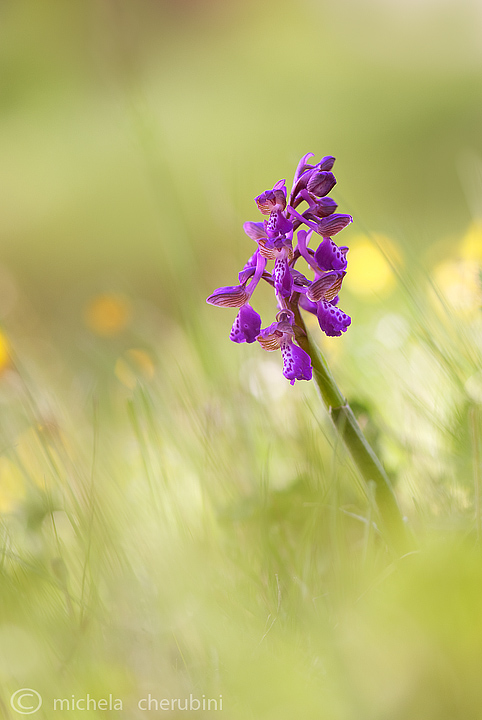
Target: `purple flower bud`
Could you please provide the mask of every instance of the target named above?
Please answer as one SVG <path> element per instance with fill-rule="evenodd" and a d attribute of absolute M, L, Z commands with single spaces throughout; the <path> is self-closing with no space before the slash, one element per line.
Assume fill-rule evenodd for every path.
<path fill-rule="evenodd" d="M 328 237 L 326 237 L 315 252 L 314 258 L 321 271 L 336 270 L 345 270 L 347 266 L 346 255 L 348 248 L 346 247 L 339 247 Z"/>
<path fill-rule="evenodd" d="M 307 211 L 305 211 L 304 216 L 308 215 L 315 217 L 322 218 L 326 217 L 330 215 L 335 211 L 337 207 L 337 203 L 333 199 L 329 197 L 322 197 Z"/>
<path fill-rule="evenodd" d="M 318 172 L 314 172 L 309 179 L 306 187 L 309 192 L 318 197 L 321 197 L 327 195 L 335 185 L 337 181 L 332 172 L 320 171 Z"/>
<path fill-rule="evenodd" d="M 322 159 L 318 164 L 318 168 L 322 171 L 330 171 L 334 165 L 335 159 L 333 156 L 326 156 L 322 158 Z"/>
<path fill-rule="evenodd" d="M 253 343 L 256 339 L 260 332 L 261 326 L 261 317 L 249 304 L 245 304 L 240 309 L 236 317 L 230 333 L 230 338 L 233 342 L 240 343 L 244 342 Z"/>
<path fill-rule="evenodd" d="M 321 330 L 328 336 L 340 336 L 344 332 L 351 323 L 351 318 L 341 310 L 331 303 L 321 300 L 318 305 L 317 315 Z"/>

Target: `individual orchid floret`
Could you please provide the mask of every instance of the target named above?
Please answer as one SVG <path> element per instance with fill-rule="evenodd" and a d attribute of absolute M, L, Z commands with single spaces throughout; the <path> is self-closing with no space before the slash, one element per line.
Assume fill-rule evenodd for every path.
<path fill-rule="evenodd" d="M 277 314 L 275 323 L 262 330 L 257 339 L 261 346 L 268 351 L 281 350 L 283 361 L 283 374 L 290 382 L 293 385 L 296 380 L 311 380 L 312 376 L 312 369 L 310 356 L 300 347 L 294 343 L 295 334 L 294 325 L 294 315 L 292 311 L 284 309 Z"/>
<path fill-rule="evenodd" d="M 207 303 L 223 307 L 240 307 L 231 330 L 230 338 L 233 342 L 240 343 L 245 342 L 250 343 L 254 342 L 261 329 L 261 317 L 249 304 L 249 300 L 261 278 L 263 277 L 267 261 L 256 251 L 240 273 L 240 284 L 236 286 L 221 287 L 207 298 Z"/>
<path fill-rule="evenodd" d="M 268 215 L 275 210 L 283 211 L 286 207 L 287 190 L 286 189 L 285 180 L 281 180 L 276 183 L 272 190 L 269 190 L 264 192 L 255 198 L 258 208 L 263 214 Z"/>
<path fill-rule="evenodd" d="M 300 306 L 304 309 L 317 315 L 318 320 L 321 330 L 328 336 L 339 336 L 344 332 L 351 323 L 351 318 L 336 306 L 343 279 L 346 273 L 344 270 L 333 270 L 323 273 L 309 285 L 307 289 L 303 291 L 304 295 L 300 300 Z"/>
<path fill-rule="evenodd" d="M 273 239 L 269 238 L 266 227 L 267 223 L 265 222 L 246 222 L 243 227 L 246 234 L 258 244 L 258 250 L 263 257 L 268 260 L 275 260 L 277 256 L 277 251 Z"/>
<path fill-rule="evenodd" d="M 283 235 L 291 232 L 292 228 L 292 224 L 283 213 L 286 207 L 286 202 L 287 192 L 284 179 L 275 184 L 273 190 L 266 191 L 255 198 L 258 209 L 264 214 L 270 217 L 263 226 L 268 237 L 273 238 L 279 235 Z"/>
<path fill-rule="evenodd" d="M 259 254 L 268 261 L 275 261 L 275 274 L 277 281 L 276 289 L 283 287 L 283 297 L 287 297 L 291 292 L 291 286 L 289 286 L 289 280 L 286 275 L 286 264 L 293 259 L 293 254 L 291 234 L 287 235 L 284 233 L 276 233 L 270 237 L 265 224 L 261 223 L 248 222 L 244 224 L 245 233 L 258 243 Z M 281 278 L 285 278 L 285 282 L 281 283 Z M 290 222 L 290 231 L 292 230 L 292 226 Z"/>

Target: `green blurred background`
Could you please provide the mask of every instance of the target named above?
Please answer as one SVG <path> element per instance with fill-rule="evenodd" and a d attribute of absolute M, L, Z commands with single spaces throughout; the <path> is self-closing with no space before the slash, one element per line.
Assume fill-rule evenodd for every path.
<path fill-rule="evenodd" d="M 482 15 L 479 2 L 350 2 L 221 2 L 205 0 L 42 0 L 4 1 L 1 6 L 0 83 L 0 142 L 1 262 L 38 311 L 59 318 L 71 304 L 86 302 L 90 293 L 116 286 L 151 300 L 178 317 L 181 301 L 196 306 L 213 287 L 228 282 L 251 248 L 241 229 L 244 219 L 257 219 L 252 197 L 282 177 L 290 176 L 299 157 L 306 152 L 336 155 L 340 210 L 354 214 L 353 233 L 369 230 L 381 233 L 418 252 L 445 241 L 442 255 L 481 209 L 480 157 L 482 150 Z"/>

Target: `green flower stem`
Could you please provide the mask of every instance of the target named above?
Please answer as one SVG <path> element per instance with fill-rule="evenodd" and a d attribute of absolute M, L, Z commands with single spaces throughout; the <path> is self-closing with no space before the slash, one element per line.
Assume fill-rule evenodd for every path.
<path fill-rule="evenodd" d="M 313 377 L 321 397 L 329 413 L 335 427 L 352 457 L 367 487 L 373 482 L 375 493 L 375 498 L 379 513 L 380 530 L 394 541 L 400 550 L 406 548 L 408 537 L 407 530 L 390 481 L 380 461 L 368 443 L 346 399 L 340 391 L 322 354 L 316 344 L 311 340 L 296 302 L 292 304 L 292 309 L 295 314 L 295 322 L 302 331 L 296 339 L 299 345 L 310 355 L 313 369 Z"/>

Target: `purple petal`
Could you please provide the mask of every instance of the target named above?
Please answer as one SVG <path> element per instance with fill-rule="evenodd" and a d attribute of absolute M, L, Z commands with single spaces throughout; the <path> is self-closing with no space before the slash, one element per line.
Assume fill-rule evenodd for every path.
<path fill-rule="evenodd" d="M 280 342 L 283 336 L 282 332 L 278 330 L 278 322 L 274 322 L 269 326 L 261 330 L 260 333 L 256 339 L 264 350 L 271 351 L 278 350 L 280 347 Z"/>
<path fill-rule="evenodd" d="M 293 385 L 296 380 L 310 380 L 312 377 L 311 357 L 301 348 L 290 341 L 287 340 L 281 343 L 281 349 L 283 360 L 283 374 Z"/>
<path fill-rule="evenodd" d="M 319 246 L 314 255 L 315 260 L 320 269 L 325 271 L 330 270 L 345 270 L 347 266 L 346 255 L 348 248 L 344 247 L 339 247 L 327 236 Z"/>
<path fill-rule="evenodd" d="M 344 332 L 351 323 L 351 318 L 341 310 L 332 304 L 323 300 L 318 303 L 318 308 L 317 315 L 320 327 L 327 336 L 340 336 Z"/>
<path fill-rule="evenodd" d="M 285 201 L 287 196 L 286 180 L 284 179 L 279 181 L 275 184 L 273 188 L 273 192 L 280 191 L 282 191 Z"/>
<path fill-rule="evenodd" d="M 327 195 L 333 188 L 337 181 L 332 172 L 320 171 L 312 174 L 308 181 L 307 186 L 308 191 L 319 197 Z"/>
<path fill-rule="evenodd" d="M 332 237 L 332 235 L 336 234 L 345 228 L 349 223 L 353 222 L 352 216 L 345 214 L 333 214 L 321 220 L 318 225 L 318 232 L 324 237 Z"/>
<path fill-rule="evenodd" d="M 280 209 L 274 209 L 271 213 L 268 221 L 266 225 L 266 232 L 269 237 L 272 237 L 276 235 L 289 233 L 292 229 L 292 224 L 283 214 Z"/>
<path fill-rule="evenodd" d="M 236 286 L 228 286 L 219 288 L 211 295 L 207 298 L 206 302 L 213 305 L 223 307 L 240 307 L 246 303 L 249 298 L 249 295 L 246 291 L 244 285 L 240 285 Z"/>
<path fill-rule="evenodd" d="M 314 156 L 314 153 L 311 152 L 304 155 L 301 159 L 298 165 L 297 169 L 295 173 L 295 180 L 297 181 L 302 174 L 308 169 L 313 169 L 315 165 L 308 164 L 308 159 Z"/>
<path fill-rule="evenodd" d="M 288 263 L 288 262 L 286 257 L 278 257 L 275 261 L 273 272 L 273 274 L 275 285 L 275 290 L 281 297 L 286 298 L 290 297 L 293 287 L 293 280 Z"/>
<path fill-rule="evenodd" d="M 253 254 L 248 260 L 243 268 L 243 270 L 239 272 L 238 276 L 240 285 L 244 285 L 248 279 L 254 275 L 256 269 L 258 254 L 258 249 Z"/>
<path fill-rule="evenodd" d="M 245 232 L 250 238 L 256 242 L 260 239 L 267 237 L 265 227 L 263 222 L 253 222 L 249 221 L 244 223 L 243 227 Z"/>
<path fill-rule="evenodd" d="M 310 286 L 306 293 L 309 300 L 316 302 L 323 300 L 331 302 L 338 293 L 341 287 L 345 271 L 329 271 L 321 277 L 315 280 Z"/>
<path fill-rule="evenodd" d="M 259 252 L 261 256 L 267 260 L 274 260 L 278 257 L 278 252 L 274 245 L 272 240 L 261 239 L 258 246 Z"/>
<path fill-rule="evenodd" d="M 330 171 L 334 165 L 335 159 L 333 156 L 326 156 L 322 158 L 322 159 L 318 164 L 319 169 L 322 171 Z"/>
<path fill-rule="evenodd" d="M 273 189 L 264 192 L 255 198 L 255 201 L 260 211 L 264 214 L 269 214 L 274 209 L 279 207 L 283 211 L 286 206 L 286 200 L 287 192 L 284 179 L 276 183 Z"/>
<path fill-rule="evenodd" d="M 323 197 L 319 198 L 315 205 L 308 210 L 302 215 L 311 215 L 315 218 L 322 218 L 326 217 L 330 215 L 335 211 L 337 207 L 337 203 L 330 197 Z"/>
<path fill-rule="evenodd" d="M 305 310 L 311 313 L 317 315 L 318 307 L 317 303 L 310 301 L 304 294 L 300 294 L 299 302 L 299 306 Z"/>
<path fill-rule="evenodd" d="M 297 286 L 296 289 L 305 288 L 309 287 L 313 283 L 305 277 L 301 272 L 294 268 L 290 268 L 290 271 L 293 278 L 294 284 Z"/>
<path fill-rule="evenodd" d="M 261 326 L 261 317 L 249 304 L 245 304 L 240 309 L 236 317 L 230 333 L 230 338 L 233 342 L 240 343 L 246 342 L 249 343 L 253 343 L 256 339 L 260 332 Z"/>
<path fill-rule="evenodd" d="M 270 335 L 274 333 L 277 329 L 278 321 L 274 322 L 269 326 L 265 328 L 261 329 L 260 334 L 261 337 L 265 337 Z"/>
<path fill-rule="evenodd" d="M 293 187 L 292 194 L 292 205 L 296 207 L 303 199 L 299 194 L 305 189 L 309 181 L 312 176 L 317 171 L 311 166 L 305 166 L 304 170 L 300 175 Z"/>

